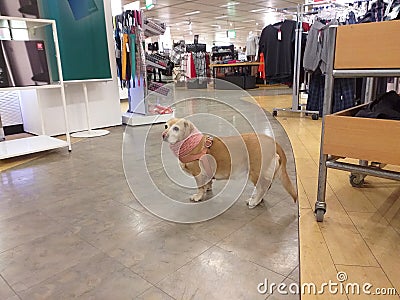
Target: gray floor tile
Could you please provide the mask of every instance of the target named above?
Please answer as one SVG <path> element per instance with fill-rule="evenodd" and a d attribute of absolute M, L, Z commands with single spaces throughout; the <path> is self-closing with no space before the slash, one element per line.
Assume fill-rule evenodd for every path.
<path fill-rule="evenodd" d="M 161 290 L 155 287 L 149 288 L 146 292 L 139 296 L 134 299 L 138 300 L 173 300 L 175 299 L 171 297 Z"/>
<path fill-rule="evenodd" d="M 93 247 L 81 239 L 76 235 L 68 231 L 59 231 L 24 244 L 0 254 L 0 272 L 17 293 L 33 286 L 70 267 L 75 265 L 81 261 L 95 255 L 98 251 Z"/>
<path fill-rule="evenodd" d="M 151 285 L 146 281 L 115 260 L 103 254 L 99 254 L 81 262 L 32 288 L 25 291 L 20 294 L 22 299 L 30 300 L 61 299 L 132 299 L 147 290 Z"/>
<path fill-rule="evenodd" d="M 133 271 L 152 283 L 155 283 L 182 266 L 192 259 L 200 254 L 211 246 L 210 244 L 193 236 L 189 235 L 181 229 L 181 225 L 170 224 L 163 222 L 156 225 L 145 228 L 124 226 L 116 226 L 110 230 L 102 232 L 90 239 L 91 243 L 128 267 Z"/>
<path fill-rule="evenodd" d="M 298 241 L 297 220 L 296 216 L 288 216 L 281 224 L 272 222 L 268 216 L 266 211 L 254 220 L 219 243 L 217 244 L 224 249 L 230 251 L 243 258 L 251 261 L 285 276 L 288 276 L 298 264 Z"/>
<path fill-rule="evenodd" d="M 274 282 L 281 282 L 285 278 L 260 266 L 238 257 L 224 250 L 214 246 L 213 248 L 205 252 L 185 266 L 176 272 L 160 282 L 157 286 L 170 295 L 177 299 L 265 299 L 266 296 L 258 293 L 257 288 L 258 283 L 263 282 L 265 277 Z"/>
<path fill-rule="evenodd" d="M 15 296 L 17 296 L 16 295 L 3 279 L 4 278 L 0 277 L 0 299 L 6 299 L 6 300 Z"/>
<path fill-rule="evenodd" d="M 59 224 L 42 213 L 38 211 L 33 211 L 7 219 L 0 220 L 1 243 L 0 244 L 0 253 L 41 237 L 45 236 L 62 228 Z"/>

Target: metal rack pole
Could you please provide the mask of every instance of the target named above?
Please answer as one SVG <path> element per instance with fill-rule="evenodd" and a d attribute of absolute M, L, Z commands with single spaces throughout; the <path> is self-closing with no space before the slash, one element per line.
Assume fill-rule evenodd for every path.
<path fill-rule="evenodd" d="M 293 83 L 292 90 L 293 88 L 292 97 L 292 104 L 291 108 L 273 108 L 273 116 L 277 116 L 277 111 L 284 111 L 296 113 L 303 113 L 312 114 L 312 119 L 318 119 L 319 111 L 312 111 L 304 110 L 300 109 L 299 105 L 300 95 L 300 85 L 301 63 L 301 55 L 302 33 L 303 33 L 302 26 L 302 22 L 304 14 L 304 7 L 309 5 L 302 4 L 304 5 L 299 4 L 296 11 L 297 19 L 295 34 L 295 51 L 294 55 L 293 76 Z"/>
<path fill-rule="evenodd" d="M 326 164 L 328 156 L 324 153 L 323 146 L 324 142 L 325 118 L 326 115 L 332 113 L 332 106 L 333 86 L 334 82 L 333 71 L 333 65 L 335 49 L 336 31 L 336 26 L 332 26 L 328 28 L 328 51 L 327 66 L 325 78 L 325 88 L 323 110 L 323 115 L 321 135 L 320 151 L 319 170 L 318 183 L 317 200 L 315 206 L 315 212 L 317 217 L 317 221 L 321 222 L 323 220 L 323 216 L 326 211 L 326 204 L 325 200 L 326 192 L 327 170 Z"/>

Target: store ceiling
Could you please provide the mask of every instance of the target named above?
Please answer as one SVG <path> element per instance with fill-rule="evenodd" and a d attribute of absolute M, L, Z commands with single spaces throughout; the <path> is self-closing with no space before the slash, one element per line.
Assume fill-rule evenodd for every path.
<path fill-rule="evenodd" d="M 158 0 L 154 8 L 146 12 L 146 16 L 152 18 L 156 21 L 165 23 L 170 26 L 172 39 L 176 41 L 183 39 L 187 41 L 192 41 L 194 33 L 199 35 L 199 42 L 206 42 L 210 44 L 213 42 L 225 42 L 229 41 L 238 46 L 243 46 L 250 31 L 259 32 L 267 25 L 275 22 L 283 18 L 282 14 L 269 8 L 284 9 L 282 8 L 295 7 L 299 3 L 304 3 L 304 0 L 269 0 L 265 1 L 243 0 L 203 0 L 195 1 L 173 0 Z M 227 30 L 236 30 L 236 38 L 228 40 L 226 36 Z M 122 0 L 124 5 L 133 1 L 131 0 Z"/>

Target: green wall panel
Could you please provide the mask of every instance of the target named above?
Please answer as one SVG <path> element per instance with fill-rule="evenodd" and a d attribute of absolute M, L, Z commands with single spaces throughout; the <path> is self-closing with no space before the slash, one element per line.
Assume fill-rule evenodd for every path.
<path fill-rule="evenodd" d="M 41 18 L 56 20 L 59 43 L 63 70 L 64 80 L 76 80 L 101 79 L 112 78 L 111 74 L 107 38 L 103 0 L 38 0 L 39 9 Z M 53 59 L 50 64 L 53 80 L 58 80 L 57 67 Z M 54 48 L 47 48 L 50 55 L 55 53 Z M 51 31 L 49 30 L 46 35 L 51 39 Z"/>

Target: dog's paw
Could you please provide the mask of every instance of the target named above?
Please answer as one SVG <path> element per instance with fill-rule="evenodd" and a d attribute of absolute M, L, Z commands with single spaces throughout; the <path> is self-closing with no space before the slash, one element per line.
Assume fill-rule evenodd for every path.
<path fill-rule="evenodd" d="M 203 195 L 199 193 L 197 194 L 195 194 L 190 197 L 190 200 L 196 202 L 201 201 L 203 199 Z"/>
<path fill-rule="evenodd" d="M 262 198 L 260 199 L 250 198 L 246 201 L 247 203 L 247 204 L 250 209 L 254 208 L 258 205 L 260 204 L 263 199 Z"/>

